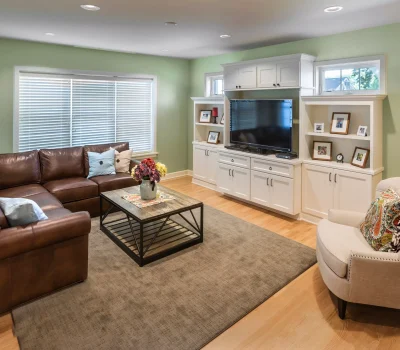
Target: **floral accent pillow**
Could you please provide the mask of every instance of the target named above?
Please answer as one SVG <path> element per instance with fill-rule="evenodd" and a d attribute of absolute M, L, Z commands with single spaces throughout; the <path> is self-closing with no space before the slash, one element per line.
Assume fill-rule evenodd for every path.
<path fill-rule="evenodd" d="M 389 189 L 384 192 L 373 202 L 367 213 L 365 220 L 361 225 L 360 229 L 364 237 L 374 250 L 384 252 L 400 252 L 400 195 L 392 189 Z"/>

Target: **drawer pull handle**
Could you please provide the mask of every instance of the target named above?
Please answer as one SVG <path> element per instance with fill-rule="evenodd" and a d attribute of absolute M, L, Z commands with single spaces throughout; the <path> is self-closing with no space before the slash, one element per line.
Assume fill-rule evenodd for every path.
<path fill-rule="evenodd" d="M 272 170 L 272 167 L 269 167 L 269 170 Z"/>
<path fill-rule="evenodd" d="M 231 176 L 231 169 L 229 169 L 229 176 Z"/>
<path fill-rule="evenodd" d="M 271 187 L 273 187 L 273 179 L 271 179 Z"/>
<path fill-rule="evenodd" d="M 269 178 L 267 178 L 267 186 L 269 186 Z"/>

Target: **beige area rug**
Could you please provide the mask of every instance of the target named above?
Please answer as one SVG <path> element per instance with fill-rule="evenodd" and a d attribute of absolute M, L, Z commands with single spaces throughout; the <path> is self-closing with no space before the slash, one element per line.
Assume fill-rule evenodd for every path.
<path fill-rule="evenodd" d="M 153 350 L 168 349 L 199 349 L 235 323 L 311 266 L 316 263 L 314 250 L 215 209 L 205 206 L 205 227 L 203 243 L 141 268 L 107 237 L 99 229 L 99 219 L 92 219 L 93 228 L 90 237 L 89 276 L 87 281 L 21 307 L 13 311 L 16 331 L 22 350 L 33 349 L 75 349 L 149 349 Z"/>

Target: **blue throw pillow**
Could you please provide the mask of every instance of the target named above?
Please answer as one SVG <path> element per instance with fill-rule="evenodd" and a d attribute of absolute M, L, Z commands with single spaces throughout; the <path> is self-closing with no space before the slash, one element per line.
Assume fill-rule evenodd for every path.
<path fill-rule="evenodd" d="M 95 176 L 108 175 L 112 175 L 116 174 L 115 167 L 115 150 L 111 149 L 103 153 L 88 152 L 89 164 L 89 172 L 88 179 Z"/>
<path fill-rule="evenodd" d="M 29 224 L 48 219 L 48 218 L 44 213 L 37 203 L 31 200 L 24 198 L 8 198 L 0 197 L 0 207 L 6 217 L 8 222 L 11 227 L 28 225 Z"/>

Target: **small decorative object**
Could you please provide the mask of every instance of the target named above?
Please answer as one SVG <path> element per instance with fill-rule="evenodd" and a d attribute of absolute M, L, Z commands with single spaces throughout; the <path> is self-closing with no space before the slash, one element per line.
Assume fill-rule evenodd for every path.
<path fill-rule="evenodd" d="M 342 153 L 339 153 L 336 157 L 337 164 L 338 163 L 343 163 L 344 161 L 344 157 Z"/>
<path fill-rule="evenodd" d="M 224 112 L 221 118 L 220 123 L 220 124 L 224 125 L 225 121 Z"/>
<path fill-rule="evenodd" d="M 143 200 L 139 194 L 135 194 L 125 195 L 121 197 L 141 209 L 168 201 L 173 200 L 176 198 L 171 195 L 157 190 L 157 194 L 155 199 L 151 200 Z"/>
<path fill-rule="evenodd" d="M 317 133 L 324 133 L 324 123 L 314 123 L 314 132 Z"/>
<path fill-rule="evenodd" d="M 351 164 L 358 167 L 363 168 L 365 168 L 369 157 L 370 150 L 358 147 L 356 147 L 354 152 Z"/>
<path fill-rule="evenodd" d="M 332 142 L 328 142 L 314 141 L 313 146 L 313 154 L 312 159 L 315 160 L 331 161 L 332 159 Z"/>
<path fill-rule="evenodd" d="M 200 117 L 199 122 L 202 123 L 210 123 L 211 121 L 211 115 L 212 111 L 210 110 L 204 110 L 200 111 Z"/>
<path fill-rule="evenodd" d="M 218 113 L 218 109 L 217 107 L 213 107 L 212 112 L 212 117 L 214 118 L 213 123 L 216 124 L 217 124 Z"/>
<path fill-rule="evenodd" d="M 360 126 L 358 127 L 357 136 L 361 136 L 366 137 L 367 135 L 367 128 L 369 127 L 365 126 Z"/>
<path fill-rule="evenodd" d="M 350 118 L 351 114 L 347 113 L 333 112 L 332 116 L 332 120 L 330 133 L 333 134 L 340 134 L 347 135 L 348 133 L 350 122 Z"/>
<path fill-rule="evenodd" d="M 208 137 L 207 142 L 213 144 L 218 144 L 219 140 L 219 138 L 220 132 L 213 131 L 209 131 L 209 133 Z"/>
<path fill-rule="evenodd" d="M 135 166 L 132 170 L 131 175 L 134 179 L 141 182 L 140 188 L 141 200 L 154 200 L 157 195 L 157 187 L 156 183 L 161 181 L 161 177 L 166 176 L 167 170 L 165 165 L 161 163 L 155 163 L 153 159 L 147 158 L 142 160 L 140 164 Z"/>

